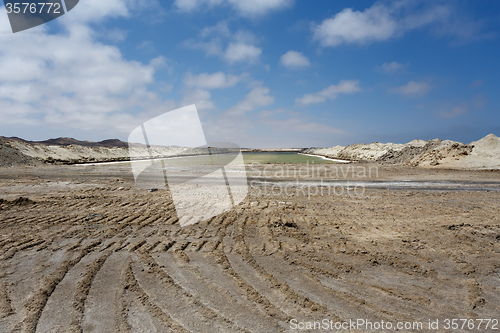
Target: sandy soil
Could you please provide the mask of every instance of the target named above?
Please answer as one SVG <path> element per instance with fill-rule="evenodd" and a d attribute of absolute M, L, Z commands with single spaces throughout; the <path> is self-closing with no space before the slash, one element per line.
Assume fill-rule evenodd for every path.
<path fill-rule="evenodd" d="M 166 190 L 152 192 L 135 188 L 127 164 L 106 166 L 60 166 L 0 169 L 0 332 L 291 332 L 290 319 L 305 322 L 326 319 L 337 321 L 354 320 L 423 322 L 425 328 L 429 319 L 478 318 L 500 318 L 500 176 L 499 172 L 442 170 L 388 166 L 381 166 L 377 175 L 367 176 L 366 181 L 444 181 L 481 183 L 482 190 L 402 189 L 367 188 L 363 195 L 354 195 L 350 190 L 334 195 L 297 192 L 287 195 L 264 191 L 262 186 L 251 187 L 249 197 L 234 210 L 198 224 L 180 229 L 171 198 Z M 279 181 L 293 178 L 275 174 L 283 166 L 266 166 L 268 173 L 261 167 L 254 167 L 251 180 Z M 327 176 L 308 174 L 303 181 L 336 178 L 333 174 Z M 346 179 L 359 178 L 359 173 L 348 173 Z"/>

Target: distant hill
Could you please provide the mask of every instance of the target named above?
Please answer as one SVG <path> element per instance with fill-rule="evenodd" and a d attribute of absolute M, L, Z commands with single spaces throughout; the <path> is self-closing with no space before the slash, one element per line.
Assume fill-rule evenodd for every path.
<path fill-rule="evenodd" d="M 115 147 L 119 147 L 124 148 L 128 147 L 128 143 L 122 141 L 118 139 L 109 139 L 98 142 L 87 141 L 83 141 L 77 140 L 73 138 L 62 137 L 53 139 L 49 139 L 44 141 L 31 141 L 25 140 L 21 138 L 15 137 L 8 137 L 0 136 L 0 139 L 6 141 L 10 142 L 14 141 L 27 143 L 35 145 L 56 145 L 63 146 L 76 145 L 90 147 L 108 147 L 106 148 Z"/>

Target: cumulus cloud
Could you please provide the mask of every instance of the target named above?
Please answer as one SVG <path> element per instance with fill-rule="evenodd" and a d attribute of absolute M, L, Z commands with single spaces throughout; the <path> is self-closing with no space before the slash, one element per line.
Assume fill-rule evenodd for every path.
<path fill-rule="evenodd" d="M 230 43 L 227 48 L 224 54 L 224 59 L 228 61 L 231 64 L 238 62 L 242 62 L 255 63 L 259 58 L 262 53 L 262 49 L 258 47 L 241 42 L 235 43 Z"/>
<path fill-rule="evenodd" d="M 211 99 L 211 95 L 209 91 L 202 89 L 192 89 L 185 91 L 184 96 L 181 102 L 180 101 L 180 106 L 185 106 L 193 104 L 197 105 L 196 106 L 198 111 L 207 111 L 213 109 L 215 106 Z"/>
<path fill-rule="evenodd" d="M 282 9 L 291 7 L 293 4 L 293 0 L 254 0 L 250 1 L 246 0 L 227 0 L 231 5 L 235 7 L 242 16 L 250 16 L 263 15 L 269 12 Z"/>
<path fill-rule="evenodd" d="M 248 112 L 253 111 L 260 107 L 266 106 L 274 103 L 275 98 L 268 93 L 270 93 L 270 89 L 266 87 L 255 87 L 246 95 L 244 99 L 237 104 L 231 108 L 225 113 L 226 115 L 235 116 L 243 115 Z"/>
<path fill-rule="evenodd" d="M 227 22 L 223 21 L 213 26 L 208 26 L 201 30 L 198 39 L 191 39 L 184 42 L 184 46 L 194 49 L 199 49 L 203 51 L 209 56 L 218 56 L 231 64 L 240 62 L 252 64 L 258 63 L 263 49 L 257 46 L 258 42 L 254 34 L 248 31 L 239 30 L 232 34 L 229 28 Z"/>
<path fill-rule="evenodd" d="M 480 35 L 481 24 L 470 19 L 466 14 L 458 13 L 451 4 L 442 5 L 438 3 L 418 1 L 406 1 L 402 0 L 390 3 L 378 2 L 363 11 L 356 11 L 350 8 L 345 9 L 317 25 L 313 26 L 314 40 L 318 41 L 323 47 L 333 47 L 343 44 L 365 44 L 380 41 L 384 41 L 401 36 L 406 32 L 428 26 L 433 28 L 435 34 L 441 36 L 450 36 L 458 40 L 471 40 Z"/>
<path fill-rule="evenodd" d="M 127 2 L 122 0 L 108 0 L 104 2 L 99 0 L 90 0 L 86 1 L 82 1 L 78 5 L 78 10 L 71 12 L 71 21 L 64 17 L 64 21 L 71 22 L 72 24 L 79 23 L 97 22 L 103 20 L 104 18 L 117 17 L 128 17 L 133 6 L 138 6 L 140 1 L 132 1 L 127 6 Z"/>
<path fill-rule="evenodd" d="M 331 18 L 325 20 L 319 25 L 314 28 L 314 40 L 318 40 L 324 46 L 336 46 L 345 43 L 365 43 L 370 41 L 385 40 L 393 36 L 397 30 L 397 24 L 390 14 L 387 8 L 379 3 L 362 12 L 353 10 L 349 8 L 345 9 Z"/>
<path fill-rule="evenodd" d="M 425 82 L 420 82 L 410 81 L 405 85 L 389 89 L 389 92 L 393 94 L 398 94 L 407 97 L 420 97 L 425 95 L 430 91 L 431 87 L 431 85 Z"/>
<path fill-rule="evenodd" d="M 291 50 L 281 56 L 280 60 L 280 64 L 286 67 L 291 68 L 301 68 L 310 66 L 311 64 L 308 58 L 301 53 L 296 51 Z"/>
<path fill-rule="evenodd" d="M 217 72 L 212 74 L 206 73 L 202 73 L 198 75 L 194 75 L 190 73 L 187 73 L 184 79 L 184 84 L 187 88 L 184 92 L 184 96 L 180 104 L 184 106 L 192 104 L 196 104 L 198 110 L 203 111 L 214 109 L 215 105 L 211 99 L 210 89 L 224 89 L 233 87 L 244 78 L 249 76 L 245 73 L 238 76 L 229 74 L 227 75 L 222 72 Z"/>
<path fill-rule="evenodd" d="M 20 125 L 54 126 L 58 128 L 101 131 L 105 128 L 114 133 L 124 133 L 150 115 L 168 111 L 175 107 L 175 102 L 168 100 L 163 100 L 156 92 L 151 90 L 150 85 L 155 82 L 154 77 L 156 70 L 165 66 L 166 59 L 162 57 L 155 58 L 148 64 L 126 60 L 117 47 L 96 41 L 95 32 L 87 23 L 108 17 L 129 15 L 130 11 L 140 5 L 141 1 L 110 0 L 104 4 L 100 1 L 89 0 L 81 3 L 77 10 L 71 12 L 71 19 L 62 18 L 58 20 L 63 28 L 61 32 L 56 34 L 49 34 L 44 26 L 36 28 L 39 33 L 0 34 L 0 115 L 3 125 L 15 124 Z M 4 8 L 0 13 L 0 30 L 9 30 L 9 23 Z"/>
<path fill-rule="evenodd" d="M 293 0 L 254 0 L 250 1 L 246 0 L 175 0 L 174 5 L 180 10 L 186 12 L 192 12 L 204 7 L 228 6 L 237 11 L 239 15 L 247 17 L 254 17 L 264 15 L 270 12 L 291 7 L 293 4 Z"/>
<path fill-rule="evenodd" d="M 305 105 L 321 103 L 329 99 L 333 100 L 337 98 L 339 94 L 349 94 L 361 91 L 361 89 L 359 86 L 359 81 L 355 80 L 343 80 L 337 85 L 331 85 L 323 90 L 319 92 L 311 94 L 306 94 L 302 97 L 295 100 L 296 104 L 301 105 Z"/>
<path fill-rule="evenodd" d="M 200 9 L 201 6 L 206 5 L 213 6 L 222 4 L 225 1 L 221 0 L 174 0 L 174 4 L 178 9 L 182 11 L 189 12 L 194 11 Z"/>
<path fill-rule="evenodd" d="M 226 74 L 222 72 L 217 72 L 212 74 L 206 73 L 202 73 L 198 75 L 194 75 L 190 73 L 187 73 L 184 79 L 184 84 L 188 87 L 192 87 L 208 89 L 223 89 L 233 87 L 244 78 L 248 77 L 248 74 L 245 73 L 240 75 L 236 75 Z"/>
<path fill-rule="evenodd" d="M 399 63 L 395 61 L 391 62 L 382 64 L 381 68 L 385 73 L 392 74 L 398 73 L 409 67 L 409 66 L 408 62 L 407 64 Z"/>
<path fill-rule="evenodd" d="M 162 56 L 158 56 L 150 61 L 150 65 L 157 69 L 168 67 L 168 60 L 166 57 Z"/>
<path fill-rule="evenodd" d="M 65 15 L 58 19 L 58 22 L 63 23 L 69 26 L 73 26 L 81 24 L 85 24 L 95 22 L 100 22 L 106 19 L 124 17 L 129 17 L 141 13 L 143 14 L 147 12 L 152 13 L 161 13 L 163 10 L 158 0 L 152 0 L 148 1 L 142 0 L 108 0 L 104 1 L 100 0 L 88 0 L 84 1 L 80 1 L 78 5 L 77 10 L 71 11 L 71 15 Z"/>

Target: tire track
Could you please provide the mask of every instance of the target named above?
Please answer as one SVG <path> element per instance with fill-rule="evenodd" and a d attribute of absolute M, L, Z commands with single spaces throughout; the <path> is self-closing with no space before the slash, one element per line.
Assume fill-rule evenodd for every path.
<path fill-rule="evenodd" d="M 248 304 L 241 304 L 230 294 L 226 292 L 227 286 L 221 287 L 214 283 L 209 282 L 200 272 L 192 268 L 190 264 L 185 264 L 185 260 L 181 260 L 175 261 L 169 253 L 162 253 L 154 256 L 155 261 L 172 277 L 177 284 L 198 300 L 205 306 L 211 309 L 220 316 L 234 323 L 238 323 L 238 326 L 247 331 L 252 332 L 278 332 L 283 330 L 273 322 L 267 319 L 267 314 L 264 316 L 252 310 L 256 304 L 251 304 L 252 306 L 248 308 Z"/>
<path fill-rule="evenodd" d="M 224 241 L 230 245 L 234 242 L 234 247 L 237 253 L 242 256 L 245 261 L 265 279 L 271 283 L 273 287 L 279 290 L 286 295 L 286 298 L 291 300 L 292 303 L 299 304 L 304 309 L 314 312 L 320 312 L 324 314 L 328 313 L 327 308 L 323 305 L 312 300 L 308 297 L 303 296 L 298 293 L 286 283 L 280 281 L 258 264 L 258 263 L 251 254 L 245 242 L 245 226 L 248 218 L 242 218 L 236 226 L 236 236 L 233 238 L 224 237 Z M 225 250 L 227 257 L 234 257 L 235 255 L 226 252 L 231 252 L 231 246 L 229 249 Z M 332 314 L 331 317 L 337 320 L 341 319 Z M 229 266 L 231 264 L 228 259 Z"/>
<path fill-rule="evenodd" d="M 121 296 L 123 288 L 123 282 L 121 281 L 123 268 L 127 264 L 130 254 L 124 251 L 114 252 L 110 250 L 99 262 L 96 261 L 93 267 L 89 271 L 89 278 L 80 284 L 79 297 L 75 298 L 75 306 L 78 306 L 78 311 L 82 316 L 75 324 L 79 325 L 80 332 L 97 332 L 101 333 L 112 332 L 116 332 L 122 324 L 122 307 Z"/>
<path fill-rule="evenodd" d="M 83 277 L 88 276 L 88 267 L 102 256 L 102 254 L 94 251 L 88 254 L 70 269 L 62 281 L 58 284 L 48 300 L 46 305 L 43 310 L 36 330 L 37 333 L 50 333 L 56 331 L 68 331 L 71 326 L 74 319 L 81 317 L 81 314 L 76 314 L 77 308 L 74 307 L 75 297 L 77 295 L 79 286 Z"/>
<path fill-rule="evenodd" d="M 186 329 L 177 322 L 169 315 L 161 309 L 156 305 L 152 303 L 149 296 L 140 286 L 138 282 L 133 273 L 132 267 L 130 261 L 126 267 L 125 273 L 126 279 L 126 283 L 123 289 L 129 290 L 133 294 L 134 298 L 140 302 L 148 312 L 150 314 L 158 320 L 164 327 L 169 329 L 174 332 L 183 333 L 190 333 L 190 331 Z"/>
<path fill-rule="evenodd" d="M 248 332 L 239 328 L 226 319 L 221 318 L 212 310 L 206 307 L 198 300 L 188 293 L 173 280 L 166 272 L 162 270 L 150 255 L 143 252 L 139 254 L 141 260 L 133 260 L 132 265 L 133 272 L 140 286 L 152 301 L 156 305 L 170 316 L 183 327 L 192 332 Z M 163 290 L 163 293 L 155 295 L 151 290 Z M 171 300 L 175 300 L 174 305 Z"/>
<path fill-rule="evenodd" d="M 0 280 L 0 318 L 3 318 L 11 315 L 15 313 L 11 306 L 11 302 L 6 284 L 5 283 L 5 282 Z"/>
<path fill-rule="evenodd" d="M 65 262 L 58 267 L 55 271 L 45 278 L 40 289 L 31 296 L 25 307 L 27 312 L 26 317 L 23 322 L 22 329 L 22 333 L 30 333 L 35 332 L 38 321 L 49 298 L 57 286 L 63 279 L 69 270 L 76 264 L 95 247 L 101 243 L 99 241 L 95 241 L 82 250 L 77 258 Z"/>

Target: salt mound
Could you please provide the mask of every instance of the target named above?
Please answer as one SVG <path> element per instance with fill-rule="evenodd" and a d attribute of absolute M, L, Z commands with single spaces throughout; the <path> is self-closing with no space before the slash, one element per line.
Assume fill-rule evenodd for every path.
<path fill-rule="evenodd" d="M 493 134 L 489 134 L 480 140 L 471 143 L 470 145 L 474 147 L 469 155 L 459 160 L 449 163 L 450 167 L 481 169 L 500 169 L 500 138 Z"/>
<path fill-rule="evenodd" d="M 471 143 L 474 147 L 471 155 L 476 156 L 500 159 L 500 138 L 493 134 L 490 134 L 477 141 Z"/>
<path fill-rule="evenodd" d="M 426 141 L 419 139 L 417 139 L 405 144 L 406 146 L 415 147 L 424 147 L 427 143 Z"/>
<path fill-rule="evenodd" d="M 365 144 L 357 144 L 345 147 L 344 149 L 340 151 L 339 156 L 341 159 L 358 160 L 377 160 L 391 150 L 400 150 L 405 147 L 401 144 L 394 144 L 390 143 L 386 144 L 375 142 L 377 143 Z"/>
<path fill-rule="evenodd" d="M 464 144 L 456 141 L 435 139 L 427 141 L 421 140 L 414 140 L 405 144 L 397 144 L 389 143 L 385 144 L 376 142 L 369 144 L 356 144 L 344 147 L 342 146 L 337 146 L 329 148 L 314 148 L 306 150 L 307 153 L 330 157 L 331 158 L 355 161 L 375 161 L 387 164 L 394 164 L 414 166 L 436 166 L 458 168 L 500 169 L 500 139 L 492 133 L 478 141 L 468 144 Z"/>

